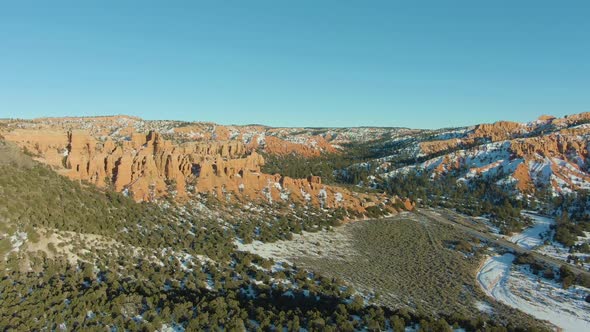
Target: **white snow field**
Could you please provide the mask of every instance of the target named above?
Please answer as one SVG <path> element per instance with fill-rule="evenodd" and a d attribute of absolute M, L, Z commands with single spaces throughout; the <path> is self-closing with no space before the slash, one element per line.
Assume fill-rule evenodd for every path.
<path fill-rule="evenodd" d="M 535 214 L 528 212 L 530 213 L 522 213 L 525 215 L 533 219 L 533 226 L 526 229 L 523 232 L 514 234 L 511 236 L 506 238 L 507 240 L 516 244 L 528 250 L 532 250 L 544 244 L 544 239 L 542 239 L 542 234 L 547 234 L 550 230 L 550 226 L 556 222 L 553 219 Z"/>
<path fill-rule="evenodd" d="M 548 321 L 564 331 L 590 331 L 590 303 L 584 302 L 584 297 L 590 290 L 580 287 L 571 287 L 567 290 L 562 289 L 560 284 L 545 279 L 541 279 L 530 272 L 528 267 L 518 266 L 513 268 L 514 255 L 510 254 L 491 257 L 484 262 L 477 274 L 477 281 L 487 295 L 505 304 L 518 309 L 539 319 Z"/>
<path fill-rule="evenodd" d="M 533 220 L 533 225 L 520 233 L 516 233 L 510 236 L 504 238 L 509 241 L 529 250 L 533 250 L 542 254 L 567 262 L 569 256 L 575 256 L 582 259 L 578 266 L 586 269 L 590 269 L 590 263 L 583 263 L 583 259 L 590 256 L 590 254 L 577 252 L 571 253 L 568 248 L 552 239 L 554 231 L 550 228 L 556 223 L 555 219 L 539 215 L 531 211 L 527 211 L 522 214 L 529 217 Z M 576 244 L 582 244 L 586 242 L 590 242 L 590 233 L 586 232 L 586 236 L 577 238 Z M 548 244 L 544 244 L 547 239 Z"/>

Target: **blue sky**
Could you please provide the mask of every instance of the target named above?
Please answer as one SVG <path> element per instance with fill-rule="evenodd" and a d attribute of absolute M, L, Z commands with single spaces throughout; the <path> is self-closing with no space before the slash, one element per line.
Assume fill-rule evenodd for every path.
<path fill-rule="evenodd" d="M 542 114 L 562 115 L 590 111 L 590 2 L 584 1 L 205 1 L 24 1 L 0 1 L 0 117 L 23 117 L 128 114 L 150 119 L 170 119 L 210 121 L 226 124 L 260 123 L 277 126 L 401 126 L 427 128 L 464 125 L 501 120 L 529 121 Z"/>

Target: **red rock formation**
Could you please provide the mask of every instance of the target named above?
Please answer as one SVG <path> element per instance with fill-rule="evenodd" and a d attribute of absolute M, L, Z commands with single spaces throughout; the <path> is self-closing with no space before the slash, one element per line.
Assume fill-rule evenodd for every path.
<path fill-rule="evenodd" d="M 414 210 L 415 206 L 415 202 L 413 202 L 409 199 L 405 199 L 403 203 L 405 208 L 407 211 L 411 211 Z"/>
<path fill-rule="evenodd" d="M 29 130 L 17 129 L 15 130 L 3 133 L 6 140 L 14 142 L 34 155 L 40 161 L 55 167 L 63 167 L 64 154 L 68 143 L 67 132 L 58 130 L 57 131 L 49 130 Z"/>
<path fill-rule="evenodd" d="M 538 120 L 541 121 L 551 121 L 557 118 L 553 117 L 555 116 L 549 115 L 542 115 L 538 117 Z"/>
<path fill-rule="evenodd" d="M 476 126 L 472 132 L 459 139 L 453 139 L 432 141 L 420 142 L 420 148 L 423 154 L 429 155 L 451 150 L 463 146 L 469 146 L 481 139 L 491 142 L 509 140 L 524 136 L 525 134 L 530 133 L 537 129 L 547 125 L 547 123 L 554 125 L 557 129 L 562 128 L 566 128 L 577 124 L 590 123 L 590 112 L 567 116 L 559 119 L 549 115 L 542 115 L 537 119 L 542 123 L 533 123 L 529 125 L 512 122 L 501 121 L 491 124 L 481 124 Z M 588 133 L 588 128 L 584 129 L 564 129 L 560 131 L 565 134 L 579 134 Z"/>
<path fill-rule="evenodd" d="M 264 158 L 254 151 L 250 152 L 242 141 L 231 141 L 189 142 L 181 144 L 174 144 L 153 131 L 146 134 L 131 133 L 127 140 L 116 143 L 109 138 L 101 141 L 80 130 L 73 130 L 68 132 L 48 133 L 33 135 L 32 131 L 13 132 L 7 137 L 25 147 L 35 147 L 35 152 L 46 158 L 53 167 L 60 168 L 60 172 L 73 179 L 88 181 L 100 187 L 113 186 L 114 190 L 127 192 L 139 201 L 149 200 L 168 195 L 174 190 L 176 199 L 188 199 L 187 184 L 192 185 L 197 193 L 210 193 L 222 200 L 263 201 L 270 203 L 305 204 L 328 209 L 342 208 L 363 214 L 369 206 L 381 205 L 387 210 L 395 213 L 398 199 L 384 195 L 354 193 L 346 189 L 322 184 L 321 177 L 311 176 L 305 180 L 261 173 L 261 168 L 264 164 Z M 57 152 L 63 153 L 60 158 L 48 158 Z M 407 208 L 411 207 L 411 202 L 401 202 Z M 279 142 L 271 137 L 270 142 Z M 220 130 L 219 135 L 224 136 L 224 132 Z"/>
<path fill-rule="evenodd" d="M 511 150 L 518 156 L 525 157 L 537 154 L 542 156 L 563 158 L 567 159 L 567 154 L 574 153 L 585 158 L 588 156 L 587 143 L 574 136 L 561 135 L 557 133 L 549 135 L 531 138 L 521 139 L 515 140 L 511 142 Z"/>
<path fill-rule="evenodd" d="M 564 118 L 556 119 L 552 121 L 552 123 L 560 127 L 570 126 L 573 125 L 583 123 L 589 123 L 590 121 L 590 112 L 584 112 L 586 113 L 582 113 L 565 116 Z"/>
<path fill-rule="evenodd" d="M 584 127 L 576 129 L 566 129 L 550 134 L 535 137 L 511 139 L 508 145 L 498 150 L 492 150 L 488 157 L 481 157 L 486 155 L 486 146 L 477 147 L 464 151 L 460 151 L 443 155 L 432 164 L 432 170 L 437 174 L 444 174 L 451 170 L 458 170 L 468 166 L 467 172 L 483 174 L 491 170 L 495 170 L 516 180 L 515 187 L 522 193 L 532 193 L 535 189 L 535 182 L 542 180 L 553 186 L 556 192 L 562 192 L 561 184 L 571 190 L 576 190 L 590 182 L 590 176 L 587 171 L 590 153 L 588 143 L 588 139 L 583 136 L 588 134 L 589 129 Z M 466 165 L 464 159 L 464 154 L 473 156 L 480 154 L 481 159 Z M 508 169 L 502 169 L 507 163 L 506 156 L 508 152 L 510 162 L 517 162 L 512 170 Z M 529 168 L 545 167 L 545 175 L 540 175 Z"/>
<path fill-rule="evenodd" d="M 419 143 L 420 149 L 424 154 L 428 155 L 437 153 L 441 151 L 445 151 L 453 149 L 463 143 L 463 141 L 456 139 L 450 139 L 446 140 L 430 141 L 421 142 Z"/>
<path fill-rule="evenodd" d="M 533 182 L 526 163 L 524 162 L 518 165 L 514 173 L 513 172 L 513 176 L 517 181 L 516 187 L 519 191 L 525 193 L 530 193 L 534 188 Z"/>
<path fill-rule="evenodd" d="M 523 127 L 520 123 L 504 121 L 500 121 L 492 124 L 483 124 L 476 126 L 475 130 L 472 135 L 468 137 L 472 139 L 479 138 L 484 138 L 488 139 L 493 142 L 510 139 L 514 137 L 515 134 L 520 134 L 524 131 Z"/>
<path fill-rule="evenodd" d="M 273 129 L 261 126 L 230 127 L 222 126 L 211 124 L 196 124 L 175 128 L 173 132 L 181 134 L 187 135 L 196 140 L 207 140 L 226 141 L 230 140 L 247 141 L 246 146 L 247 151 L 264 150 L 265 153 L 283 155 L 294 154 L 306 157 L 315 157 L 325 153 L 336 153 L 339 151 L 327 141 L 324 137 L 318 136 L 310 136 L 298 142 L 292 142 L 284 139 L 278 136 L 285 134 L 281 129 Z M 243 139 L 248 136 L 247 140 Z"/>

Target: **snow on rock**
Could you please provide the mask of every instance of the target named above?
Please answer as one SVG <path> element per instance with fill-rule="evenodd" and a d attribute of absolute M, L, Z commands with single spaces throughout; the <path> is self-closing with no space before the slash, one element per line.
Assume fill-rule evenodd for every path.
<path fill-rule="evenodd" d="M 258 145 L 263 146 L 266 144 L 266 137 L 265 133 L 261 133 L 257 138 L 257 143 Z"/>
<path fill-rule="evenodd" d="M 311 200 L 311 195 L 305 191 L 301 188 L 300 190 L 301 194 L 304 198 L 306 202 L 310 202 Z"/>
<path fill-rule="evenodd" d="M 280 197 L 283 201 L 287 201 L 289 200 L 290 192 L 288 191 L 281 191 L 280 193 Z"/>
<path fill-rule="evenodd" d="M 547 183 L 552 175 L 551 164 L 548 158 L 543 158 L 537 154 L 538 160 L 529 162 L 529 172 L 531 176 L 536 183 Z"/>

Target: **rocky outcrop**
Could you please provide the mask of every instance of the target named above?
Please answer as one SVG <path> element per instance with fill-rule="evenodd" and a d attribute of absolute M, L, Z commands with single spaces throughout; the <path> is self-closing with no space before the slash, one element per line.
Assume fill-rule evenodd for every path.
<path fill-rule="evenodd" d="M 583 185 L 585 188 L 590 181 L 590 174 L 588 174 L 589 151 L 588 140 L 576 135 L 571 136 L 560 133 L 545 136 L 516 140 L 511 142 L 511 149 L 516 157 L 521 158 L 530 165 L 534 163 L 544 163 L 548 165 L 551 175 L 548 179 L 551 185 L 556 192 L 562 192 L 564 189 L 569 190 L 579 190 Z M 532 175 L 530 168 L 528 172 L 518 169 L 513 176 L 520 181 L 518 189 L 524 192 L 532 188 L 530 179 Z"/>
<path fill-rule="evenodd" d="M 513 174 L 514 179 L 517 180 L 516 187 L 520 192 L 525 193 L 531 193 L 534 189 L 534 184 L 530 173 L 529 168 L 525 162 L 521 162 L 516 168 Z"/>
<path fill-rule="evenodd" d="M 538 117 L 538 120 L 541 121 L 551 121 L 556 119 L 557 118 L 551 115 L 542 115 Z"/>
<path fill-rule="evenodd" d="M 18 129 L 3 133 L 5 139 L 16 143 L 26 151 L 35 156 L 35 159 L 55 167 L 62 167 L 63 165 L 64 156 L 67 152 L 68 139 L 66 131 L 56 130 L 29 130 Z"/>
<path fill-rule="evenodd" d="M 535 121 L 528 123 L 521 123 L 501 121 L 490 124 L 482 124 L 475 126 L 473 130 L 461 137 L 443 140 L 424 141 L 419 144 L 421 153 L 425 155 L 432 155 L 489 142 L 496 142 L 521 138 L 540 136 L 544 136 L 553 132 L 561 132 L 565 134 L 587 134 L 590 129 L 575 127 L 584 124 L 590 124 L 590 112 L 558 118 L 550 115 L 542 115 Z"/>
<path fill-rule="evenodd" d="M 419 143 L 420 151 L 426 155 L 434 154 L 442 151 L 446 151 L 451 150 L 459 146 L 463 141 L 456 139 L 450 139 L 446 140 L 428 141 Z"/>
<path fill-rule="evenodd" d="M 571 192 L 577 190 L 590 188 L 590 152 L 589 148 L 590 136 L 590 126 L 577 126 L 578 120 L 570 125 L 576 125 L 576 128 L 567 128 L 548 134 L 539 134 L 533 137 L 510 139 L 499 142 L 481 144 L 468 149 L 462 149 L 433 158 L 420 165 L 435 174 L 446 174 L 451 171 L 457 174 L 466 181 L 474 177 L 487 177 L 503 185 L 513 185 L 518 192 L 525 194 L 531 194 L 540 187 L 548 187 L 555 193 Z"/>
<path fill-rule="evenodd" d="M 190 199 L 194 194 L 203 193 L 211 194 L 223 201 L 261 201 L 270 204 L 300 204 L 329 209 L 342 208 L 359 213 L 366 212 L 367 208 L 378 205 L 392 213 L 402 206 L 413 208 L 411 202 L 403 202 L 383 194 L 365 194 L 352 192 L 344 188 L 323 185 L 320 177 L 311 176 L 306 179 L 294 179 L 282 176 L 262 173 L 261 168 L 264 164 L 264 158 L 239 140 L 192 141 L 179 144 L 165 139 L 157 132 L 151 130 L 148 134 L 134 133 L 116 142 L 109 137 L 100 139 L 83 130 L 77 130 L 37 133 L 23 130 L 10 133 L 7 137 L 23 147 L 33 150 L 39 158 L 70 178 L 89 182 L 101 187 L 109 186 L 118 191 L 127 193 L 139 201 L 147 201 L 170 195 L 179 200 Z M 293 147 L 288 147 L 280 153 L 289 153 Z M 267 141 L 282 144 L 272 138 Z M 230 135 L 221 131 L 219 136 Z"/>
<path fill-rule="evenodd" d="M 492 124 L 483 124 L 476 126 L 475 130 L 469 137 L 469 139 L 483 138 L 488 140 L 492 142 L 500 141 L 513 138 L 518 135 L 522 135 L 521 134 L 526 131 L 520 123 L 504 121 L 500 121 Z"/>
<path fill-rule="evenodd" d="M 551 123 L 560 128 L 586 123 L 590 123 L 590 112 L 583 112 L 585 113 L 574 114 L 566 116 L 565 117 L 552 120 Z"/>
<path fill-rule="evenodd" d="M 494 142 L 512 139 L 518 137 L 519 137 L 528 132 L 529 129 L 519 123 L 504 121 L 500 121 L 492 124 L 482 124 L 475 126 L 473 130 L 469 132 L 463 137 L 442 140 L 426 141 L 419 143 L 421 153 L 425 155 L 432 155 L 467 147 L 486 142 Z"/>
<path fill-rule="evenodd" d="M 294 154 L 306 157 L 315 157 L 325 153 L 337 153 L 338 149 L 331 145 L 324 137 L 316 135 L 303 136 L 295 137 L 290 135 L 291 132 L 276 128 L 271 128 L 259 125 L 241 126 L 222 126 L 213 124 L 203 123 L 174 128 L 174 132 L 178 134 L 185 135 L 195 140 L 206 141 L 229 141 L 233 140 L 243 142 L 248 151 L 263 151 L 269 154 L 285 155 Z"/>
<path fill-rule="evenodd" d="M 546 157 L 555 157 L 565 159 L 570 155 L 574 154 L 585 159 L 588 157 L 587 142 L 588 141 L 582 140 L 575 136 L 569 136 L 558 134 L 515 140 L 511 141 L 511 149 L 518 157 L 532 157 L 535 155 Z"/>

